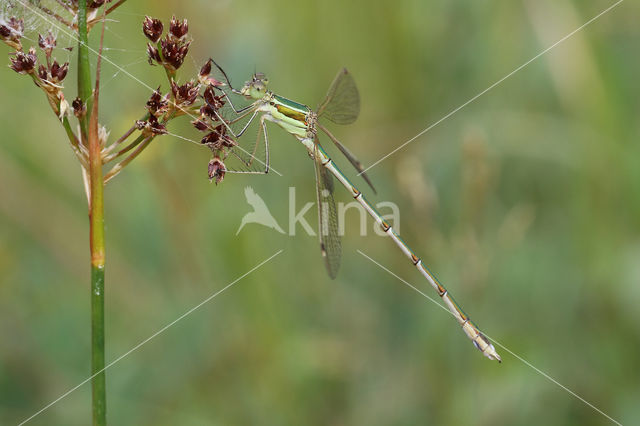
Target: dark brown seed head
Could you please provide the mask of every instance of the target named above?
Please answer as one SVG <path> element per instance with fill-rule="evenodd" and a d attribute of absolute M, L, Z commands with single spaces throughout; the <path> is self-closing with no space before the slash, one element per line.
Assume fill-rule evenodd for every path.
<path fill-rule="evenodd" d="M 222 82 L 213 77 L 209 75 L 212 69 L 212 61 L 210 58 L 202 67 L 199 73 L 198 78 L 201 84 L 206 85 L 211 85 L 216 87 L 220 87 L 225 86 Z"/>
<path fill-rule="evenodd" d="M 12 35 L 12 31 L 8 26 L 4 25 L 0 25 L 0 39 L 4 40 L 3 41 L 8 38 Z"/>
<path fill-rule="evenodd" d="M 143 135 L 145 132 L 147 136 L 151 134 L 156 135 L 166 134 L 167 132 L 166 126 L 158 121 L 157 117 L 152 115 L 146 120 L 136 120 L 136 126 L 138 129 L 143 131 Z"/>
<path fill-rule="evenodd" d="M 210 58 L 202 67 L 199 73 L 200 77 L 205 77 L 209 75 L 211 71 L 212 67 L 212 62 Z"/>
<path fill-rule="evenodd" d="M 160 86 L 153 93 L 147 102 L 146 107 L 152 115 L 158 116 L 165 112 L 168 105 L 168 101 L 166 96 L 163 97 L 160 91 Z"/>
<path fill-rule="evenodd" d="M 191 41 L 177 40 L 166 36 L 161 42 L 162 56 L 166 65 L 170 66 L 173 70 L 177 70 L 183 63 L 188 52 Z"/>
<path fill-rule="evenodd" d="M 158 50 L 156 47 L 149 43 L 147 47 L 147 49 L 148 61 L 150 65 L 155 65 L 154 62 L 160 63 L 161 62 L 161 58 Z"/>
<path fill-rule="evenodd" d="M 223 95 L 216 95 L 214 88 L 210 84 L 205 90 L 203 96 L 207 104 L 216 111 L 224 106 L 225 100 Z"/>
<path fill-rule="evenodd" d="M 200 110 L 200 114 L 205 117 L 207 117 L 212 120 L 217 120 L 216 113 L 215 115 L 215 111 L 209 104 L 205 104 L 201 106 Z"/>
<path fill-rule="evenodd" d="M 24 31 L 24 23 L 22 19 L 18 19 L 12 16 L 8 21 L 0 20 L 0 39 L 15 50 L 22 51 L 21 39 L 23 35 Z"/>
<path fill-rule="evenodd" d="M 148 120 L 149 126 L 149 128 L 154 135 L 160 135 L 168 133 L 168 132 L 165 125 L 159 122 L 158 120 L 155 116 L 151 115 Z"/>
<path fill-rule="evenodd" d="M 47 69 L 44 65 L 40 65 L 38 68 L 38 73 L 37 71 L 38 77 L 42 80 L 48 80 L 48 74 Z"/>
<path fill-rule="evenodd" d="M 157 117 L 152 115 L 146 120 L 137 120 L 135 123 L 137 129 L 142 131 L 145 136 L 158 135 L 166 134 L 167 132 L 166 126 L 158 121 Z"/>
<path fill-rule="evenodd" d="M 216 185 L 220 183 L 224 179 L 226 168 L 224 164 L 221 159 L 217 155 L 208 163 L 208 174 L 210 181 L 215 180 Z"/>
<path fill-rule="evenodd" d="M 198 119 L 191 122 L 191 124 L 198 130 L 203 132 L 208 130 L 210 128 L 209 127 L 206 122 L 200 119 Z"/>
<path fill-rule="evenodd" d="M 11 60 L 11 64 L 10 68 L 17 72 L 21 74 L 25 74 L 34 72 L 35 66 L 37 62 L 37 57 L 35 53 L 35 48 L 31 47 L 28 53 L 26 53 L 19 51 L 15 53 L 15 57 L 10 59 Z"/>
<path fill-rule="evenodd" d="M 214 130 L 209 133 L 202 138 L 201 143 L 208 146 L 213 152 L 217 152 L 219 150 L 223 148 L 230 148 L 237 145 L 235 141 L 226 134 L 227 130 L 226 126 L 220 124 L 214 128 Z"/>
<path fill-rule="evenodd" d="M 50 56 L 54 48 L 56 47 L 57 43 L 56 39 L 50 30 L 46 38 L 39 34 L 38 39 L 38 44 L 40 48 L 44 51 L 47 56 Z"/>
<path fill-rule="evenodd" d="M 152 18 L 146 15 L 143 21 L 143 32 L 148 39 L 155 43 L 159 40 L 162 34 L 163 30 L 163 26 L 162 22 L 158 19 Z"/>
<path fill-rule="evenodd" d="M 188 31 L 188 24 L 186 18 L 182 22 L 178 21 L 174 15 L 170 22 L 170 29 L 169 31 L 172 36 L 178 39 L 185 37 Z"/>
<path fill-rule="evenodd" d="M 202 145 L 211 145 L 212 147 L 219 148 L 218 143 L 220 140 L 221 135 L 216 131 L 215 130 L 211 132 L 210 132 L 204 136 L 201 140 Z"/>
<path fill-rule="evenodd" d="M 56 60 L 55 60 L 51 66 L 50 73 L 53 79 L 57 82 L 61 82 L 66 77 L 68 70 L 69 66 L 69 62 L 65 62 L 61 67 Z"/>
<path fill-rule="evenodd" d="M 82 102 L 81 98 L 78 97 L 73 100 L 72 105 L 73 110 L 74 114 L 77 118 L 79 118 L 83 117 L 86 113 L 86 105 Z"/>
<path fill-rule="evenodd" d="M 200 87 L 195 81 L 191 80 L 180 86 L 179 86 L 172 79 L 171 84 L 171 89 L 174 96 L 177 104 L 183 106 L 187 105 L 192 105 L 197 99 Z"/>

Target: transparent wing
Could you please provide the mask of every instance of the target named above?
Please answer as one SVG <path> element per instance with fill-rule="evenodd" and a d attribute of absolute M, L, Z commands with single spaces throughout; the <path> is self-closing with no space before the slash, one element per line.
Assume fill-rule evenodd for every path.
<path fill-rule="evenodd" d="M 360 109 L 360 97 L 354 80 L 352 76 L 345 67 L 338 72 L 338 73 L 331 85 L 327 94 L 324 100 L 317 109 L 318 117 L 323 117 L 337 124 L 348 124 L 352 123 L 357 119 Z"/>
<path fill-rule="evenodd" d="M 317 127 L 330 138 L 335 145 L 361 175 L 366 182 L 370 186 L 374 193 L 378 193 L 377 192 L 371 181 L 368 176 L 364 171 L 362 164 L 341 142 L 330 132 L 321 124 L 317 123 Z"/>
<path fill-rule="evenodd" d="M 340 237 L 338 233 L 338 217 L 333 194 L 334 185 L 332 176 L 320 162 L 320 156 L 317 149 L 318 143 L 316 138 L 316 151 L 314 154 L 314 164 L 316 176 L 317 201 L 319 222 L 318 229 L 321 251 L 329 275 L 333 280 L 337 275 L 341 258 L 341 246 Z"/>

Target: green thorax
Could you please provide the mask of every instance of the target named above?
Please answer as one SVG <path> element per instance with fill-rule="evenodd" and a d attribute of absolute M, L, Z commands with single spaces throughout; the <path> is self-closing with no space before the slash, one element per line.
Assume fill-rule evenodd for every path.
<path fill-rule="evenodd" d="M 272 102 L 277 111 L 285 116 L 302 123 L 306 123 L 309 114 L 311 110 L 308 106 L 301 104 L 280 96 L 273 94 Z"/>

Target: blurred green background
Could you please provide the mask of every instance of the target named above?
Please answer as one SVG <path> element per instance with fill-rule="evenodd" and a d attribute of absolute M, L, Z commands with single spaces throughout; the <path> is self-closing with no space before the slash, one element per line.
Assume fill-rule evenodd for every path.
<path fill-rule="evenodd" d="M 340 274 L 334 282 L 327 277 L 316 240 L 299 227 L 294 238 L 254 224 L 235 235 L 243 215 L 250 211 L 243 189 L 251 185 L 286 230 L 289 208 L 289 187 L 296 187 L 296 208 L 314 200 L 312 163 L 294 138 L 271 126 L 272 165 L 285 176 L 229 176 L 217 187 L 206 180 L 207 150 L 170 136 L 160 138 L 106 188 L 107 263 L 107 362 L 116 358 L 280 249 L 284 252 L 107 370 L 108 418 L 111 425 L 436 425 L 601 425 L 610 421 L 510 354 L 511 350 L 625 425 L 640 420 L 640 191 L 638 3 L 626 1 L 369 171 L 379 191 L 372 201 L 394 201 L 401 209 L 400 232 L 485 332 L 501 344 L 502 366 L 481 357 L 449 315 L 356 252 L 361 250 L 431 296 L 436 295 L 388 239 L 373 234 L 361 238 L 357 214 L 350 214 Z M 237 84 L 258 69 L 268 74 L 273 91 L 315 107 L 340 66 L 347 66 L 356 78 L 363 99 L 360 119 L 352 126 L 331 129 L 364 163 L 370 165 L 614 3 L 602 0 L 452 1 L 204 1 L 147 1 L 126 2 L 108 24 L 105 55 L 140 81 L 105 63 L 101 101 L 103 121 L 115 139 L 143 113 L 150 87 L 167 86 L 160 68 L 147 65 L 141 21 L 145 13 L 166 20 L 173 14 L 188 19 L 193 43 L 181 77 L 190 76 L 210 55 L 223 65 Z M 0 424 L 17 424 L 89 376 L 89 267 L 87 210 L 80 170 L 56 118 L 29 79 L 0 66 L 0 333 Z M 31 421 L 33 425 L 83 425 L 90 420 L 90 386 L 86 384 Z M 186 119 L 169 130 L 191 138 L 199 138 Z M 30 28 L 41 33 L 51 26 L 31 17 Z M 67 99 L 76 97 L 74 75 L 67 77 Z M 336 199 L 349 203 L 348 194 L 339 188 Z M 73 45 L 60 34 L 59 46 Z M 314 209 L 305 216 L 315 226 Z M 60 60 L 73 55 L 59 49 Z M 345 172 L 350 166 L 336 155 Z"/>

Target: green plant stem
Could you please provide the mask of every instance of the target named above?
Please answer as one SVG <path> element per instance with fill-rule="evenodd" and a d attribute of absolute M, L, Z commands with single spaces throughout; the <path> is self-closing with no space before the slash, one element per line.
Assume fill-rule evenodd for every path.
<path fill-rule="evenodd" d="M 114 165 L 110 171 L 104 175 L 104 182 L 105 184 L 114 177 L 127 165 L 134 159 L 148 146 L 155 136 L 148 136 L 141 144 L 140 142 L 137 149 L 122 161 Z"/>
<path fill-rule="evenodd" d="M 106 425 L 106 378 L 104 370 L 105 358 L 104 304 L 104 262 L 101 266 L 92 263 L 91 272 L 91 311 L 92 333 L 91 337 L 92 351 L 92 374 L 99 372 L 93 379 L 92 384 L 92 398 L 93 426 L 97 425 L 101 426 Z"/>
<path fill-rule="evenodd" d="M 117 152 L 109 155 L 103 158 L 103 163 L 106 164 L 129 151 L 135 147 L 147 137 L 143 135 L 139 135 L 136 139 L 129 144 L 128 145 Z"/>
<path fill-rule="evenodd" d="M 86 17 L 87 7 L 87 0 L 81 0 L 79 4 L 78 23 L 79 40 L 78 45 L 78 91 L 80 98 L 87 103 L 87 114 L 80 120 L 83 137 L 83 142 L 87 142 L 89 155 L 89 186 L 90 190 L 89 211 L 90 233 L 91 268 L 91 346 L 92 350 L 91 363 L 91 373 L 95 376 L 92 381 L 92 417 L 94 426 L 106 426 L 106 379 L 104 371 L 105 361 L 105 330 L 104 326 L 105 264 L 104 209 L 101 145 L 98 135 L 98 106 L 100 62 L 99 54 L 96 70 L 95 100 L 92 96 L 91 73 L 89 63 L 88 40 L 88 33 Z"/>
<path fill-rule="evenodd" d="M 112 153 L 115 149 L 117 147 L 130 137 L 138 127 L 135 123 L 131 128 L 126 131 L 119 139 L 107 147 L 103 151 L 103 163 L 107 163 L 120 154 L 119 152 L 115 157 Z M 149 113 L 147 113 L 139 120 L 144 121 L 149 118 Z"/>

